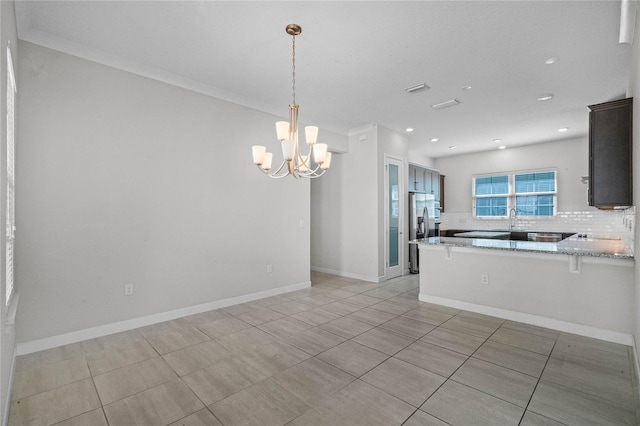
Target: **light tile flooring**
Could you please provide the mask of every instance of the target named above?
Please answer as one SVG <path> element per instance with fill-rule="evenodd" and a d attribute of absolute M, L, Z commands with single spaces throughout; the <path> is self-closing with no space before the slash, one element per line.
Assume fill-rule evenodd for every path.
<path fill-rule="evenodd" d="M 407 276 L 379 285 L 312 272 L 313 287 L 307 289 L 20 357 L 17 364 L 10 415 L 10 425 L 224 425 L 557 425 L 636 425 L 636 399 L 631 348 L 417 301 L 418 276 Z"/>

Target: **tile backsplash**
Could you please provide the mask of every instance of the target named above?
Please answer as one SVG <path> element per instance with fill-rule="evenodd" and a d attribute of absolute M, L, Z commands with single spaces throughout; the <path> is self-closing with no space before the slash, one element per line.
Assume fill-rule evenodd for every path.
<path fill-rule="evenodd" d="M 597 210 L 557 212 L 555 217 L 534 218 L 530 217 L 519 217 L 515 219 L 513 229 L 528 231 L 548 231 L 571 232 L 593 234 L 620 234 L 630 246 L 634 248 L 634 240 L 636 208 L 632 207 L 622 210 Z M 508 219 L 477 219 L 470 213 L 441 213 L 441 222 L 440 229 L 505 230 L 510 228 Z"/>

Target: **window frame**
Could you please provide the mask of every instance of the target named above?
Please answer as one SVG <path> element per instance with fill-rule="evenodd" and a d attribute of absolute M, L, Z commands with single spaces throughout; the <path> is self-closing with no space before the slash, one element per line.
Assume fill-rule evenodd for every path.
<path fill-rule="evenodd" d="M 516 216 L 524 218 L 534 218 L 538 219 L 555 217 L 557 215 L 558 199 L 558 177 L 557 168 L 545 168 L 530 170 L 521 170 L 472 175 L 472 205 L 473 217 L 479 219 L 507 219 L 511 210 L 516 208 L 517 196 L 528 196 L 551 195 L 553 198 L 553 211 L 552 215 L 527 215 L 516 210 Z M 517 175 L 536 174 L 539 173 L 553 173 L 554 177 L 554 191 L 540 191 L 516 193 L 516 186 L 515 181 Z M 506 194 L 476 194 L 476 180 L 480 178 L 495 177 L 500 177 L 507 176 L 508 180 L 508 189 Z M 505 215 L 495 216 L 485 216 L 477 214 L 477 200 L 487 198 L 506 198 L 506 210 Z"/>

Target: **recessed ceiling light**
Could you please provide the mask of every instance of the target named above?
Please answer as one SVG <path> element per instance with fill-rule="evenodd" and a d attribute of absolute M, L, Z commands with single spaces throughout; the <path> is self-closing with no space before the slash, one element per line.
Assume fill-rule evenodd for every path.
<path fill-rule="evenodd" d="M 417 91 L 423 89 L 429 89 L 429 85 L 428 87 L 425 83 L 421 83 L 410 87 L 405 88 L 404 90 L 409 93 Z"/>
<path fill-rule="evenodd" d="M 561 127 L 563 128 L 558 128 L 558 132 L 566 132 L 570 129 L 567 127 Z"/>
<path fill-rule="evenodd" d="M 432 137 L 430 141 L 433 142 L 438 142 L 439 140 L 439 138 L 435 137 L 433 139 Z"/>
<path fill-rule="evenodd" d="M 555 63 L 560 59 L 557 57 L 552 57 L 545 60 L 545 64 L 550 65 Z"/>
<path fill-rule="evenodd" d="M 493 139 L 493 142 L 497 143 L 502 142 L 502 139 Z"/>
<path fill-rule="evenodd" d="M 452 150 L 458 148 L 455 146 L 449 146 L 449 149 Z"/>
<path fill-rule="evenodd" d="M 467 86 L 464 86 L 463 85 L 462 90 L 466 91 L 471 90 L 472 86 L 470 85 L 465 85 Z"/>
<path fill-rule="evenodd" d="M 461 102 L 456 99 L 452 99 L 436 104 L 430 106 L 435 109 L 442 109 L 460 104 L 460 103 Z"/>
<path fill-rule="evenodd" d="M 414 128 L 406 128 L 406 132 L 413 132 L 414 130 Z"/>
<path fill-rule="evenodd" d="M 541 95 L 537 98 L 540 101 L 546 101 L 552 99 L 554 95 L 552 93 L 549 93 Z"/>
<path fill-rule="evenodd" d="M 506 146 L 504 145 L 502 145 L 497 148 L 501 150 L 502 150 L 506 148 Z"/>

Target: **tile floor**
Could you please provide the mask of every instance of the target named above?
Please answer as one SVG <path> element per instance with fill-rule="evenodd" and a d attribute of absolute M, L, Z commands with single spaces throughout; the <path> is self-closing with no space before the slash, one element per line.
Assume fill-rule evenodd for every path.
<path fill-rule="evenodd" d="M 417 301 L 418 276 L 407 276 L 379 285 L 312 272 L 311 288 L 20 357 L 17 362 L 9 424 L 16 425 L 272 425 L 617 425 L 636 424 L 637 397 L 630 348 L 618 345 Z"/>

